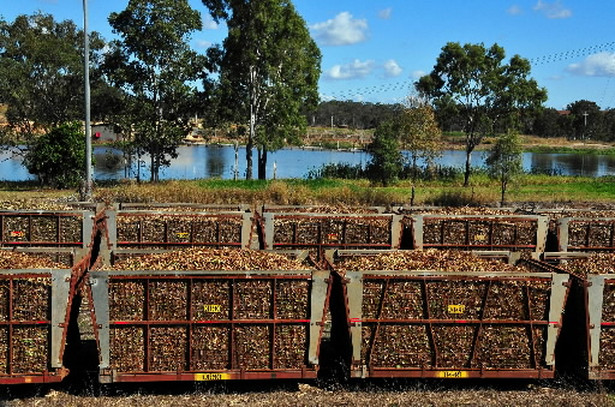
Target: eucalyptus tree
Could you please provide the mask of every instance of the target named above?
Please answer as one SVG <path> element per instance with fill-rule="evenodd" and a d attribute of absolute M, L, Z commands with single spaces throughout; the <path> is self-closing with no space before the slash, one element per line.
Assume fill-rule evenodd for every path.
<path fill-rule="evenodd" d="M 464 185 L 468 187 L 471 170 L 471 154 L 480 143 L 485 135 L 495 132 L 496 127 L 515 128 L 523 115 L 540 108 L 547 98 L 547 93 L 544 88 L 540 88 L 535 80 L 529 77 L 531 67 L 529 61 L 517 55 L 513 56 L 508 63 L 504 63 L 505 55 L 504 49 L 496 44 L 488 48 L 481 44 L 466 44 L 462 46 L 458 43 L 447 43 L 442 50 L 431 73 L 420 78 L 414 86 L 423 95 L 430 99 L 437 109 L 450 115 L 459 115 L 464 118 L 465 149 L 466 155 Z"/>
<path fill-rule="evenodd" d="M 192 33 L 202 28 L 201 14 L 190 7 L 187 0 L 130 0 L 125 10 L 110 15 L 109 20 L 112 29 L 120 38 L 112 43 L 105 62 L 106 72 L 112 84 L 123 91 L 123 111 L 115 117 L 114 123 L 120 127 L 132 150 L 139 154 L 146 153 L 150 156 L 151 181 L 158 182 L 160 168 L 170 165 L 170 159 L 177 157 L 177 147 L 191 129 L 190 120 L 196 110 L 198 95 L 197 80 L 203 76 L 206 58 L 191 49 L 189 43 Z"/>
<path fill-rule="evenodd" d="M 246 178 L 252 179 L 253 163 L 252 151 L 255 146 L 258 151 L 258 179 L 266 179 L 267 152 L 279 149 L 286 143 L 296 141 L 307 124 L 303 109 L 307 107 L 315 107 L 318 101 L 317 83 L 320 76 L 321 53 L 310 35 L 305 22 L 298 14 L 290 0 L 202 0 L 217 21 L 225 19 L 228 27 L 228 37 L 224 40 L 219 60 L 220 90 L 228 119 L 248 124 L 246 152 L 247 167 Z"/>

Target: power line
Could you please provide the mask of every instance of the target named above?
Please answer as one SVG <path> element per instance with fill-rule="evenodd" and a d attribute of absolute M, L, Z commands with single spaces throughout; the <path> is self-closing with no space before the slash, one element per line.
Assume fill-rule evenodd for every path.
<path fill-rule="evenodd" d="M 574 59 L 597 53 L 611 50 L 615 50 L 615 41 L 603 43 L 556 53 L 548 54 L 528 59 L 532 66 L 542 65 Z M 402 81 L 365 87 L 342 90 L 328 93 L 325 97 L 341 100 L 348 100 L 355 97 L 359 98 L 364 96 L 402 90 L 410 90 L 413 84 L 409 79 Z M 606 95 L 602 95 L 604 100 Z"/>

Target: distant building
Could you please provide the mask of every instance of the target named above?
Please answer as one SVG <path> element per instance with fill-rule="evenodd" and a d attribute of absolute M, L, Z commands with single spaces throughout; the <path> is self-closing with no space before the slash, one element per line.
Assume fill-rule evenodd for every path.
<path fill-rule="evenodd" d="M 121 138 L 120 134 L 115 133 L 112 125 L 102 123 L 100 124 L 92 124 L 92 138 L 95 143 L 107 143 L 119 141 Z"/>

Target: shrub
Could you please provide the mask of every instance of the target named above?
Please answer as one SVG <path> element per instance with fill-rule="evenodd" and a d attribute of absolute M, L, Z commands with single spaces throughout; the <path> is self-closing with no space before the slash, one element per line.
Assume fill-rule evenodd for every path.
<path fill-rule="evenodd" d="M 83 128 L 78 122 L 72 122 L 57 127 L 40 137 L 30 146 L 25 156 L 24 163 L 29 172 L 37 177 L 42 185 L 63 188 L 77 187 L 85 177 L 86 165 L 85 140 Z"/>

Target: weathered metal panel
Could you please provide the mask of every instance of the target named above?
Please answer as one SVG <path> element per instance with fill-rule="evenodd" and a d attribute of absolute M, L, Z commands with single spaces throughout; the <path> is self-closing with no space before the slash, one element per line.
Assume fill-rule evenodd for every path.
<path fill-rule="evenodd" d="M 569 275 L 547 272 L 515 273 L 494 272 L 490 273 L 471 273 L 424 271 L 366 271 L 347 271 L 341 277 L 345 284 L 348 330 L 352 347 L 351 377 L 360 377 L 509 378 L 547 378 L 555 376 L 555 348 L 561 327 L 563 312 L 569 288 Z"/>
<path fill-rule="evenodd" d="M 89 284 L 94 311 L 93 321 L 100 352 L 100 382 L 259 379 L 292 378 L 315 378 L 319 367 L 319 353 L 329 295 L 329 271 L 250 271 L 246 272 L 196 271 L 145 271 L 98 271 L 89 273 Z"/>

